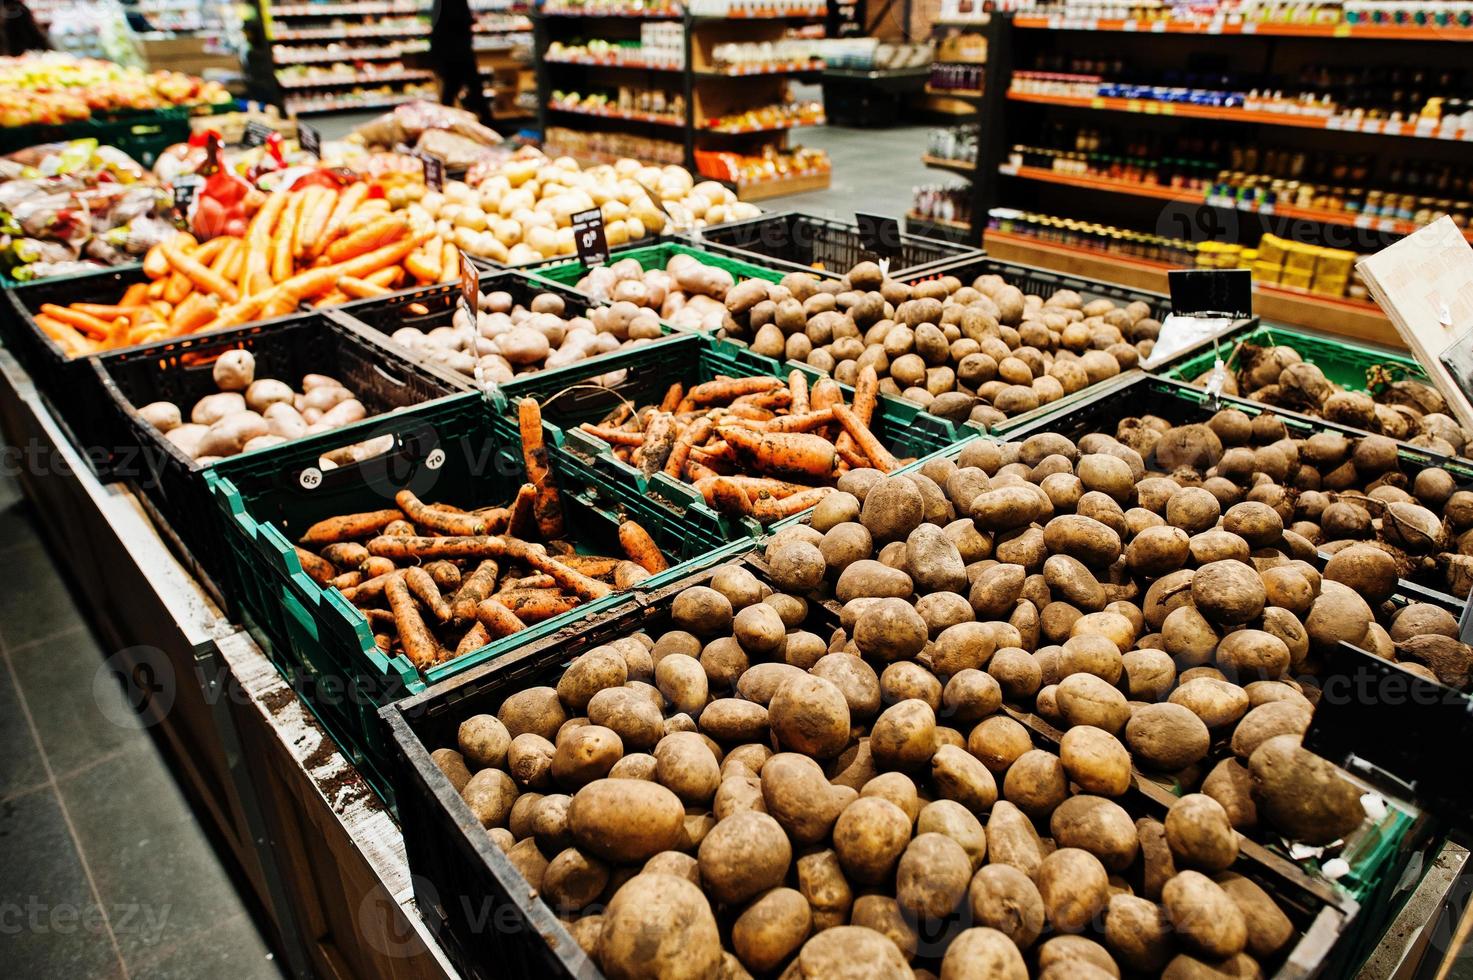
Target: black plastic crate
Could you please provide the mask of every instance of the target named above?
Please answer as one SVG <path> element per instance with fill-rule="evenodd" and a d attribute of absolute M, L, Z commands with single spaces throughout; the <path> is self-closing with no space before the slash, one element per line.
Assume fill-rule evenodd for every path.
<path fill-rule="evenodd" d="M 969 285 L 980 276 L 996 274 L 1024 292 L 1046 297 L 1059 290 L 1067 289 L 1077 292 L 1086 301 L 1102 298 L 1125 304 L 1138 300 L 1148 304 L 1153 319 L 1162 320 L 1171 312 L 1171 300 L 1167 294 L 1127 287 L 991 257 L 979 253 L 915 272 L 894 274 L 896 278 L 912 283 L 950 275 Z"/>
<path fill-rule="evenodd" d="M 218 390 L 212 379 L 213 361 L 228 350 L 245 349 L 255 354 L 257 378 L 274 378 L 295 386 L 306 373 L 326 374 L 338 379 L 354 392 L 372 417 L 427 402 L 458 391 L 448 378 L 412 359 L 406 352 L 317 312 L 97 355 L 84 363 L 126 436 L 117 446 L 132 460 L 120 459 L 114 476 L 137 483 L 195 563 L 229 599 L 232 588 L 217 508 L 213 503 L 202 473 L 211 465 L 194 462 L 139 415 L 138 408 L 160 399 L 176 403 L 186 416 L 197 399 Z M 242 455 L 269 458 L 277 446 Z"/>
<path fill-rule="evenodd" d="M 714 251 L 723 251 L 759 264 L 776 260 L 807 269 L 819 268 L 835 276 L 841 276 L 861 261 L 878 259 L 877 254 L 865 248 L 857 225 L 792 211 L 765 215 L 745 221 L 701 229 L 686 239 Z M 972 246 L 910 234 L 900 234 L 900 253 L 891 260 L 890 275 L 900 278 L 938 264 L 982 258 L 982 251 Z"/>
<path fill-rule="evenodd" d="M 507 696 L 533 686 L 554 685 L 564 667 L 586 650 L 640 630 L 657 630 L 667 621 L 674 596 L 687 587 L 708 582 L 711 570 L 673 582 L 643 598 L 638 604 L 616 609 L 579 628 L 573 628 L 382 710 L 398 751 L 395 790 L 417 905 L 453 963 L 467 979 L 490 980 L 506 976 L 597 977 L 602 975 L 491 839 L 431 757 L 433 749 L 455 746 L 458 724 L 475 713 L 494 713 Z M 1232 870 L 1255 881 L 1273 896 L 1294 924 L 1299 938 L 1271 964 L 1271 975 L 1282 979 L 1345 976 L 1358 903 L 1273 852 L 1244 839 Z M 1141 778 L 1119 801 L 1134 816 L 1162 817 L 1175 798 L 1165 789 Z M 1035 745 L 1056 751 L 1061 734 L 1033 716 L 1004 709 L 1028 729 Z M 810 603 L 808 627 L 822 634 L 838 620 L 832 603 Z M 739 560 L 762 579 L 763 564 L 751 554 Z"/>

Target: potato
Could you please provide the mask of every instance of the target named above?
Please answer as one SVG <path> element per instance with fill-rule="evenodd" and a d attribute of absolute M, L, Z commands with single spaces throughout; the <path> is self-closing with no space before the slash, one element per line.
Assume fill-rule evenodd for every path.
<path fill-rule="evenodd" d="M 570 829 L 580 849 L 606 860 L 619 863 L 640 862 L 661 851 L 676 849 L 683 831 L 685 813 L 678 796 L 658 783 L 637 780 L 604 778 L 589 783 L 574 794 L 568 815 Z"/>
<path fill-rule="evenodd" d="M 879 768 L 915 771 L 930 763 L 937 748 L 935 713 L 928 703 L 917 699 L 906 699 L 885 710 L 876 721 L 871 732 L 870 749 Z"/>
<path fill-rule="evenodd" d="M 517 788 L 511 777 L 501 770 L 487 768 L 473 775 L 460 791 L 460 795 L 483 826 L 488 828 L 502 826 L 506 824 L 518 794 Z"/>
<path fill-rule="evenodd" d="M 1134 711 L 1126 727 L 1125 738 L 1135 764 L 1142 768 L 1168 772 L 1179 771 L 1205 758 L 1210 745 L 1210 734 L 1203 720 L 1186 707 L 1174 701 L 1140 706 Z"/>
<path fill-rule="evenodd" d="M 1064 735 L 1059 746 L 1059 756 L 1067 776 L 1085 792 L 1105 796 L 1119 796 L 1126 792 L 1130 784 L 1130 754 L 1112 734 L 1091 726 L 1083 725 L 1069 729 Z"/>
<path fill-rule="evenodd" d="M 1003 933 L 995 929 L 984 927 L 972 927 L 964 930 L 955 936 L 948 947 L 942 961 L 940 980 L 1027 980 L 1028 971 L 1018 947 Z"/>
<path fill-rule="evenodd" d="M 760 773 L 762 794 L 766 809 L 797 844 L 814 844 L 826 838 L 841 812 L 858 794 L 853 788 L 829 785 L 821 767 L 810 758 L 794 753 L 777 753 L 765 762 Z"/>
<path fill-rule="evenodd" d="M 784 748 L 822 759 L 835 757 L 847 746 L 849 739 L 850 717 L 848 705 L 844 695 L 837 686 L 821 677 L 806 674 L 788 679 L 776 691 L 768 707 L 770 729 Z"/>
<path fill-rule="evenodd" d="M 612 687 L 598 691 L 587 703 L 587 713 L 590 724 L 607 727 L 618 735 L 626 751 L 643 752 L 654 747 L 663 735 L 663 719 L 659 708 L 647 697 L 628 687 Z M 702 723 L 706 723 L 706 716 L 703 712 Z"/>
<path fill-rule="evenodd" d="M 432 751 L 431 758 L 450 782 L 458 794 L 470 780 L 471 775 L 460 752 L 450 749 L 443 748 Z"/>
<path fill-rule="evenodd" d="M 702 806 L 710 803 L 720 782 L 720 769 L 716 757 L 708 746 L 704 736 L 691 732 L 673 732 L 664 736 L 655 747 L 653 753 L 656 763 L 655 779 L 674 793 L 687 806 Z"/>
<path fill-rule="evenodd" d="M 1027 729 L 1012 718 L 1004 716 L 995 716 L 984 720 L 974 728 L 968 738 L 968 750 L 981 761 L 995 776 L 1005 773 L 1018 758 L 1033 748 L 1032 741 Z"/>
<path fill-rule="evenodd" d="M 1067 796 L 1067 778 L 1062 764 L 1056 756 L 1046 750 L 1032 749 L 1020 756 L 1007 771 L 1003 784 L 1003 797 L 1034 819 L 1045 819 Z"/>
<path fill-rule="evenodd" d="M 1068 933 L 1083 931 L 1104 908 L 1108 899 L 1109 889 L 1106 870 L 1095 856 L 1079 848 L 1063 847 L 1044 858 L 1038 870 L 1036 881 L 1044 906 L 1046 919 L 1055 930 Z"/>
<path fill-rule="evenodd" d="M 1365 817 L 1358 788 L 1343 776 L 1333 764 L 1301 747 L 1299 736 L 1287 734 L 1270 738 L 1261 743 L 1249 758 L 1249 770 L 1259 817 L 1290 839 L 1313 845 L 1328 844 L 1345 836 L 1358 827 Z"/>
<path fill-rule="evenodd" d="M 709 680 L 700 662 L 684 654 L 672 654 L 661 659 L 655 667 L 655 685 L 674 711 L 694 716 L 699 714 L 709 700 Z"/>
<path fill-rule="evenodd" d="M 1242 952 L 1246 945 L 1247 931 L 1246 919 L 1237 905 L 1220 886 L 1199 872 L 1188 870 L 1179 873 L 1166 883 L 1162 891 L 1162 903 L 1179 941 L 1191 951 L 1212 958 L 1227 958 Z"/>
<path fill-rule="evenodd" d="M 1039 947 L 1038 964 L 1044 972 L 1039 976 L 1056 977 L 1082 976 L 1095 980 L 1102 976 L 1119 978 L 1119 970 L 1106 949 L 1097 942 L 1079 935 L 1060 935 L 1049 939 Z"/>
<path fill-rule="evenodd" d="M 246 390 L 254 381 L 255 363 L 254 355 L 250 351 L 242 350 L 229 350 L 219 356 L 212 367 L 212 378 L 216 386 L 223 392 L 237 392 Z"/>
<path fill-rule="evenodd" d="M 932 782 L 939 797 L 957 801 L 974 813 L 980 814 L 989 811 L 997 798 L 997 787 L 991 772 L 977 759 L 964 749 L 953 745 L 941 745 L 931 758 Z"/>
<path fill-rule="evenodd" d="M 910 839 L 911 821 L 904 811 L 888 800 L 876 796 L 859 798 L 850 803 L 839 816 L 833 830 L 833 847 L 846 876 L 857 881 L 872 884 L 884 881 L 894 870 Z"/>
<path fill-rule="evenodd" d="M 1114 955 L 1128 968 L 1144 972 L 1158 972 L 1171 957 L 1173 948 L 1172 927 L 1163 909 L 1152 901 L 1127 894 L 1115 894 L 1109 899 L 1105 919 L 1105 940 Z"/>
<path fill-rule="evenodd" d="M 511 741 L 511 736 L 505 726 L 495 717 L 483 714 L 470 717 L 459 725 L 457 740 L 461 752 L 470 763 L 478 768 L 499 768 L 504 764 Z"/>
<path fill-rule="evenodd" d="M 555 689 L 550 687 L 533 687 L 513 694 L 505 700 L 497 713 L 498 717 L 514 740 L 524 733 L 532 733 L 550 741 L 555 738 L 558 730 L 568 718 Z"/>
<path fill-rule="evenodd" d="M 1262 580 L 1252 567 L 1236 561 L 1212 561 L 1197 569 L 1191 588 L 1192 599 L 1198 610 L 1211 622 L 1218 625 L 1235 625 L 1247 622 L 1260 614 L 1266 602 L 1266 591 Z"/>
<path fill-rule="evenodd" d="M 810 670 L 813 675 L 827 680 L 840 690 L 848 705 L 851 721 L 865 721 L 871 718 L 878 712 L 881 702 L 881 692 L 879 680 L 872 667 L 859 657 L 840 653 L 824 655 Z"/>
<path fill-rule="evenodd" d="M 818 933 L 804 943 L 796 958 L 783 974 L 789 980 L 820 980 L 847 975 L 862 976 L 871 980 L 912 980 L 913 974 L 897 946 L 881 933 L 857 926 L 838 925 Z"/>
<path fill-rule="evenodd" d="M 1119 732 L 1125 726 L 1131 715 L 1128 703 L 1118 690 L 1102 679 L 1091 674 L 1072 674 L 1059 682 L 1057 695 L 1059 708 L 1069 725 L 1089 725 L 1111 733 Z"/>
<path fill-rule="evenodd" d="M 578 849 L 570 847 L 557 854 L 548 864 L 544 872 L 540 890 L 544 898 L 554 909 L 565 912 L 580 910 L 593 903 L 603 891 L 609 880 L 610 868 L 603 862 L 582 853 Z"/>
<path fill-rule="evenodd" d="M 891 568 L 878 561 L 864 559 L 855 561 L 842 570 L 835 585 L 835 598 L 846 603 L 857 598 L 884 598 L 889 597 L 907 599 L 913 594 L 914 587 L 909 575 L 899 569 Z"/>
<path fill-rule="evenodd" d="M 1252 708 L 1238 723 L 1234 729 L 1231 741 L 1232 752 L 1240 759 L 1248 759 L 1256 748 L 1269 738 L 1285 734 L 1302 735 L 1308 728 L 1311 718 L 1311 710 L 1290 701 L 1271 701 Z"/>
<path fill-rule="evenodd" d="M 864 496 L 860 521 L 878 543 L 903 540 L 923 521 L 925 509 L 920 489 L 913 481 L 902 476 L 887 476 L 876 482 Z"/>
<path fill-rule="evenodd" d="M 1261 960 L 1267 960 L 1286 946 L 1294 936 L 1295 930 L 1291 921 L 1268 894 L 1254 882 L 1237 874 L 1225 873 L 1214 879 L 1244 915 L 1247 928 L 1246 951 Z"/>
<path fill-rule="evenodd" d="M 733 614 L 731 600 L 714 589 L 704 586 L 691 586 L 677 595 L 672 606 L 671 616 L 676 627 L 700 636 L 712 636 L 723 633 L 731 628 Z"/>
<path fill-rule="evenodd" d="M 1169 702 L 1183 706 L 1195 714 L 1210 728 L 1222 728 L 1234 723 L 1246 713 L 1248 706 L 1247 694 L 1238 686 L 1220 678 L 1203 676 L 1185 680 L 1169 697 Z"/>
<path fill-rule="evenodd" d="M 543 856 L 535 841 L 529 838 L 518 842 L 506 852 L 507 861 L 523 876 L 533 890 L 541 890 L 545 872 L 549 863 L 547 858 Z"/>
<path fill-rule="evenodd" d="M 786 592 L 803 593 L 816 589 L 822 581 L 825 570 L 824 556 L 815 545 L 801 541 L 790 541 L 776 551 L 770 566 L 773 583 Z"/>
<path fill-rule="evenodd" d="M 1054 810 L 1050 818 L 1050 829 L 1058 846 L 1082 849 L 1095 856 L 1109 871 L 1122 871 L 1134 861 L 1139 845 L 1136 828 L 1127 812 L 1112 801 L 1097 796 L 1079 795 L 1068 798 Z"/>
<path fill-rule="evenodd" d="M 607 688 L 618 688 L 625 684 L 628 679 L 627 663 L 623 655 L 611 647 L 600 645 L 575 659 L 556 684 L 558 697 L 569 710 L 576 714 L 584 713 L 594 695 Z"/>
<path fill-rule="evenodd" d="M 520 786 L 530 789 L 543 789 L 552 787 L 552 764 L 556 750 L 552 742 L 540 735 L 530 732 L 526 732 L 513 738 L 507 752 L 507 769 Z"/>
<path fill-rule="evenodd" d="M 915 929 L 903 914 L 899 905 L 895 899 L 884 895 L 871 894 L 862 896 L 855 901 L 850 916 L 850 924 L 863 927 L 878 932 L 891 940 L 907 960 L 913 958 L 916 952 L 919 938 Z"/>
<path fill-rule="evenodd" d="M 909 602 L 895 598 L 882 598 L 869 605 L 856 621 L 853 633 L 854 642 L 863 656 L 890 661 L 908 659 L 920 653 L 928 639 L 929 631 L 925 621 Z"/>
<path fill-rule="evenodd" d="M 967 855 L 974 871 L 980 866 L 985 856 L 987 847 L 986 834 L 978 818 L 963 806 L 952 800 L 937 800 L 924 805 L 915 822 L 915 834 L 941 833 L 956 841 Z"/>
<path fill-rule="evenodd" d="M 616 732 L 602 726 L 589 724 L 580 726 L 558 741 L 552 764 L 552 775 L 559 785 L 571 790 L 579 788 L 595 780 L 604 778 L 623 753 L 622 742 Z"/>
<path fill-rule="evenodd" d="M 1199 793 L 1185 795 L 1171 805 L 1165 820 L 1167 840 L 1178 867 L 1195 868 L 1210 872 L 1221 871 L 1231 866 L 1238 856 L 1238 841 L 1225 809 L 1212 797 Z"/>
<path fill-rule="evenodd" d="M 714 976 L 723 956 L 716 920 L 701 889 L 685 879 L 671 875 L 647 873 L 634 876 L 617 891 L 606 909 L 599 944 L 601 969 L 611 980 L 653 976 Z"/>
<path fill-rule="evenodd" d="M 1252 781 L 1247 769 L 1237 759 L 1224 759 L 1215 766 L 1202 783 L 1201 792 L 1217 801 L 1227 814 L 1230 825 L 1237 831 L 1246 832 L 1257 826 L 1257 811 L 1252 792 Z"/>
<path fill-rule="evenodd" d="M 803 894 L 792 888 L 774 888 L 751 903 L 733 923 L 731 935 L 732 948 L 745 967 L 760 973 L 773 970 L 799 948 L 809 935 L 812 925 L 811 909 Z"/>
<path fill-rule="evenodd" d="M 787 873 L 792 857 L 790 842 L 782 827 L 770 815 L 747 810 L 720 821 L 702 840 L 698 852 L 702 887 L 715 901 L 725 904 L 737 904 L 781 885 Z"/>
<path fill-rule="evenodd" d="M 967 893 L 972 874 L 971 861 L 959 843 L 940 833 L 921 833 L 909 842 L 900 858 L 896 871 L 896 900 L 900 907 L 920 919 L 940 919 L 950 914 L 960 903 Z"/>

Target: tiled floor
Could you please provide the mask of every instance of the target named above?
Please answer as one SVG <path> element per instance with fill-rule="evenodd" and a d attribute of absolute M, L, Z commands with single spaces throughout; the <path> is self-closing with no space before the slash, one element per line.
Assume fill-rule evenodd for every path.
<path fill-rule="evenodd" d="M 48 555 L 16 483 L 0 478 L 0 562 L 8 587 L 0 592 L 0 964 L 0 975 L 16 977 L 159 978 L 229 977 L 233 980 L 277 980 L 282 974 L 150 735 L 136 722 L 119 685 L 105 672 L 103 652 Z"/>

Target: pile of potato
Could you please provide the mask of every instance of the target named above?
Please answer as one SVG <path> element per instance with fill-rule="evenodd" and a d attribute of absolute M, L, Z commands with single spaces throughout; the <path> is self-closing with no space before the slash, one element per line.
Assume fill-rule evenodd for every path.
<path fill-rule="evenodd" d="M 758 353 L 805 362 L 851 384 L 864 366 L 873 366 L 881 378 L 882 392 L 917 402 L 932 413 L 956 421 L 973 420 L 990 426 L 1133 368 L 1152 351 L 1160 327 L 1145 303 L 1137 301 L 1122 307 L 1106 299 L 1086 302 L 1074 291 L 1061 290 L 1048 297 L 1026 294 L 997 275 L 982 275 L 969 287 L 952 275 L 909 285 L 886 278 L 877 264 L 863 261 L 838 280 L 809 273 L 790 273 L 777 284 L 751 280 L 728 291 L 722 335 L 745 341 Z"/>
<path fill-rule="evenodd" d="M 508 292 L 499 290 L 481 294 L 474 325 L 468 310 L 458 307 L 449 326 L 436 327 L 427 332 L 412 326 L 399 327 L 390 338 L 432 363 L 487 383 L 505 383 L 520 375 L 564 366 L 664 336 L 658 315 L 627 303 L 592 307 L 585 315 L 570 313 L 563 297 L 553 292 L 538 293 L 524 306 Z M 605 383 L 617 383 L 624 375 L 618 371 Z"/>
<path fill-rule="evenodd" d="M 1244 343 L 1234 352 L 1236 369 L 1227 373 L 1221 392 L 1324 418 L 1333 422 L 1385 435 L 1445 455 L 1465 456 L 1473 436 L 1451 416 L 1445 399 L 1433 385 L 1413 379 L 1385 380 L 1374 393 L 1347 390 L 1329 381 L 1320 368 L 1289 345 L 1266 347 Z M 1196 386 L 1205 386 L 1212 377 L 1211 369 L 1192 381 Z"/>
<path fill-rule="evenodd" d="M 232 350 L 221 355 L 215 362 L 211 376 L 221 391 L 202 397 L 193 406 L 186 423 L 179 405 L 162 400 L 140 407 L 139 414 L 185 454 L 202 464 L 356 423 L 368 416 L 363 403 L 339 381 L 325 375 L 309 374 L 303 377 L 298 391 L 282 380 L 255 378 L 255 357 L 247 350 Z"/>
<path fill-rule="evenodd" d="M 724 300 L 736 281 L 729 271 L 703 263 L 697 257 L 684 253 L 675 253 L 669 258 L 664 269 L 645 270 L 637 260 L 628 258 L 589 270 L 576 284 L 577 289 L 618 308 L 633 307 L 639 309 L 657 311 L 660 319 L 682 328 L 712 331 L 719 330 L 726 315 Z"/>
<path fill-rule="evenodd" d="M 443 192 L 426 190 L 422 184 L 408 184 L 391 192 L 391 202 L 434 224 L 438 233 L 469 253 L 506 265 L 521 265 L 576 254 L 571 227 L 571 215 L 597 207 L 604 214 L 606 243 L 613 248 L 663 232 L 673 217 L 684 229 L 755 217 L 761 213 L 757 206 L 737 201 L 734 193 L 714 180 L 697 182 L 686 169 L 676 166 L 646 166 L 631 159 L 583 169 L 570 157 L 551 159 L 532 149 L 487 169 L 473 168 L 466 181 L 447 181 Z"/>

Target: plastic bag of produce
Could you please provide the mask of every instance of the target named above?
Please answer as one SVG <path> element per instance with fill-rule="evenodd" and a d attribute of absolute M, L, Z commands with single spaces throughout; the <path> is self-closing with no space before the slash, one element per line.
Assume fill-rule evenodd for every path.
<path fill-rule="evenodd" d="M 412 145 L 428 130 L 445 130 L 485 146 L 490 146 L 502 142 L 502 137 L 494 131 L 482 125 L 471 112 L 422 100 L 417 100 L 399 106 L 387 113 L 357 127 L 354 132 L 369 146 L 393 147 L 401 143 Z"/>
<path fill-rule="evenodd" d="M 7 273 L 18 282 L 26 282 L 59 276 L 72 275 L 94 271 L 103 267 L 97 263 L 84 261 L 68 261 L 55 263 L 41 262 L 15 267 Z"/>
<path fill-rule="evenodd" d="M 22 234 L 31 237 L 72 243 L 78 246 L 90 235 L 90 215 L 86 203 L 70 192 L 27 198 L 9 212 Z"/>

